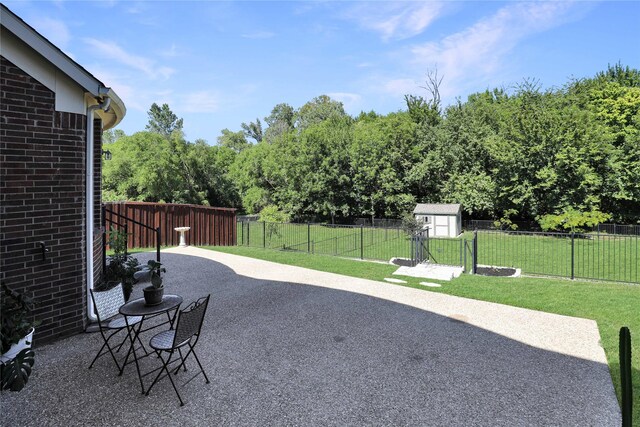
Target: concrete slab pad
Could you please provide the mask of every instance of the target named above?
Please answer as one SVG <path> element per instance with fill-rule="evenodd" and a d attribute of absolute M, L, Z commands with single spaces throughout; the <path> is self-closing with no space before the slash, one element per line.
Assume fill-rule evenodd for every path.
<path fill-rule="evenodd" d="M 399 267 L 393 274 L 396 275 L 400 275 L 412 277 L 432 279 L 437 280 L 449 281 L 460 276 L 463 272 L 463 268 L 461 267 L 442 265 L 430 263 L 422 263 L 424 264 L 419 264 L 413 267 L 403 266 Z"/>
<path fill-rule="evenodd" d="M 187 303 L 207 293 L 212 295 L 197 353 L 211 379 L 210 385 L 197 378 L 179 390 L 188 404 L 181 408 L 167 379 L 157 384 L 149 397 L 141 395 L 133 365 L 119 378 L 112 362 L 103 357 L 92 370 L 86 369 L 100 344 L 99 334 L 80 334 L 37 349 L 36 367 L 27 387 L 22 392 L 0 394 L 3 421 L 12 426 L 158 425 L 175 426 L 228 425 L 378 425 L 605 426 L 620 425 L 620 414 L 597 328 L 594 321 L 527 310 L 431 292 L 187 247 L 162 251 L 162 261 L 168 269 L 164 282 L 167 293 L 180 293 Z M 155 359 L 147 358 L 141 368 L 146 371 L 158 366 Z M 177 376 L 179 387 L 188 378 L 181 372 Z M 155 254 L 138 254 L 143 261 Z M 134 297 L 141 293 L 141 287 L 135 287 Z"/>
<path fill-rule="evenodd" d="M 429 282 L 420 282 L 420 286 L 421 285 L 428 287 L 438 288 L 442 286 L 443 285 L 435 283 Z"/>
<path fill-rule="evenodd" d="M 384 280 L 391 283 L 402 284 L 406 284 L 407 282 L 408 281 L 398 279 L 390 278 L 384 278 Z"/>

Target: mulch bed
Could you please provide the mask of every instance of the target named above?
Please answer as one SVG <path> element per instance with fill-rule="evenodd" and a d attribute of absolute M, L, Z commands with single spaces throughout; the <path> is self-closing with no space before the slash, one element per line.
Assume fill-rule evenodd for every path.
<path fill-rule="evenodd" d="M 490 276 L 497 277 L 507 277 L 515 275 L 517 269 L 505 267 L 481 267 L 477 266 L 476 273 L 480 275 Z"/>

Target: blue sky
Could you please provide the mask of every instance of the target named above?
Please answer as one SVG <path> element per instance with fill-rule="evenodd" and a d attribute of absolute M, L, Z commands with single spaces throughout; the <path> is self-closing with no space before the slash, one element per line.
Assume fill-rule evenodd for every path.
<path fill-rule="evenodd" d="M 4 4 L 118 93 L 129 110 L 119 127 L 129 134 L 145 128 L 150 103 L 167 103 L 178 116 L 183 118 L 187 140 L 202 138 L 213 144 L 222 129 L 240 130 L 240 123 L 266 117 L 277 103 L 286 102 L 297 108 L 317 95 L 326 94 L 343 102 L 348 113 L 356 115 L 362 110 L 386 113 L 404 109 L 403 94 L 426 95 L 423 86 L 427 71 L 436 67 L 444 79 L 440 90 L 445 104 L 474 92 L 498 86 L 509 88 L 524 78 L 537 78 L 544 87 L 561 86 L 571 77 L 589 77 L 616 61 L 640 69 L 640 2 L 237 2 L 142 2 L 120 1 L 80 2 L 9 1 Z"/>

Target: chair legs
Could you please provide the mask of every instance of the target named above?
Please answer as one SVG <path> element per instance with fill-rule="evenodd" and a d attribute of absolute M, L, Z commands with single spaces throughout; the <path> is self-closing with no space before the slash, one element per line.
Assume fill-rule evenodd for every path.
<path fill-rule="evenodd" d="M 89 367 L 90 370 L 98 358 L 107 353 L 103 351 L 106 346 L 112 358 L 118 369 L 120 371 L 120 366 L 114 353 L 112 349 L 109 345 L 109 340 L 121 330 L 117 330 L 107 337 L 105 335 L 101 330 L 101 334 L 104 341 L 102 346 L 99 351 L 94 358 Z"/>
<path fill-rule="evenodd" d="M 162 356 L 160 351 L 158 351 L 158 356 L 162 362 L 163 365 L 158 374 L 152 383 L 147 390 L 145 394 L 148 396 L 151 390 L 161 377 L 163 371 L 166 372 L 166 376 L 168 376 L 170 381 L 177 396 L 180 402 L 180 406 L 184 406 L 184 403 L 181 397 L 173 379 L 168 369 L 168 366 L 171 361 L 174 352 L 172 351 L 170 352 L 168 357 L 166 361 Z"/>
<path fill-rule="evenodd" d="M 190 354 L 194 354 L 193 355 L 199 367 L 205 378 L 207 384 L 211 383 L 210 382 L 195 352 L 194 347 L 195 346 L 190 343 L 188 343 L 189 349 L 186 356 L 182 359 L 182 354 L 180 353 L 182 360 L 181 364 L 176 369 L 176 373 L 175 371 L 176 375 L 178 371 L 184 364 L 185 372 L 186 370 L 186 360 Z"/>
<path fill-rule="evenodd" d="M 194 350 L 193 352 L 193 348 L 191 348 L 191 352 L 194 356 L 199 367 L 205 378 L 207 384 L 211 383 L 210 382 L 195 352 Z"/>
<path fill-rule="evenodd" d="M 167 359 L 166 360 L 161 356 L 162 351 L 156 351 L 163 365 L 152 383 L 148 388 L 145 394 L 148 396 L 150 391 L 158 381 L 166 376 L 168 376 L 180 402 L 180 406 L 185 405 L 180 395 L 175 383 L 169 370 L 169 366 L 171 363 L 175 350 L 171 350 Z M 186 372 L 186 360 L 191 353 L 193 355 L 200 369 L 200 372 L 186 382 L 188 383 L 193 379 L 201 372 L 204 375 L 206 383 L 210 383 L 209 379 L 200 362 L 194 350 L 194 346 L 188 342 L 189 350 L 184 358 L 180 348 L 177 348 L 180 359 L 180 363 L 177 368 L 171 370 L 175 376 L 182 367 Z M 167 373 L 163 376 L 163 372 Z M 174 360 L 176 363 L 178 360 Z"/>

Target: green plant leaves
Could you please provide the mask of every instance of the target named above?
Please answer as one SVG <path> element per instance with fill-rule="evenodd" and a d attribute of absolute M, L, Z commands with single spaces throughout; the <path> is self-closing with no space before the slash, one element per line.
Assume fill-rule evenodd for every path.
<path fill-rule="evenodd" d="M 35 352 L 30 348 L 25 348 L 18 353 L 14 359 L 0 366 L 0 386 L 2 390 L 18 391 L 22 390 L 27 383 L 32 371 L 32 368 L 35 362 Z"/>

